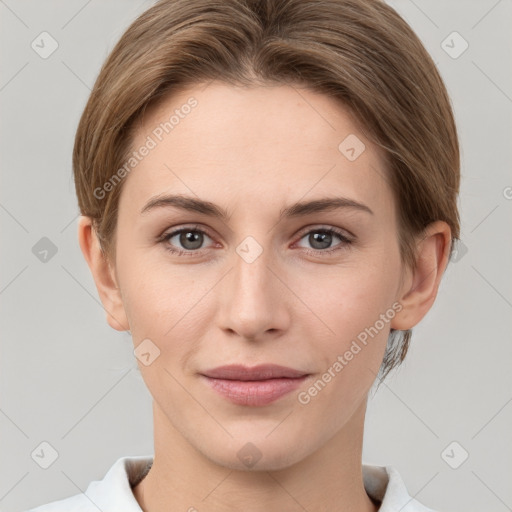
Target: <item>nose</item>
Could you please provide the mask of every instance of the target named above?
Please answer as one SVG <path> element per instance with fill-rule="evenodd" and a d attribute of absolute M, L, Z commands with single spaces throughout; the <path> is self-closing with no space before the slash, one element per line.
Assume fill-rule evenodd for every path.
<path fill-rule="evenodd" d="M 221 288 L 219 319 L 222 328 L 239 337 L 250 340 L 258 340 L 270 336 L 277 337 L 287 330 L 290 322 L 290 294 L 284 283 L 276 261 L 270 255 L 270 250 L 261 251 L 262 247 L 250 240 L 246 244 L 242 243 L 233 254 L 233 266 Z"/>

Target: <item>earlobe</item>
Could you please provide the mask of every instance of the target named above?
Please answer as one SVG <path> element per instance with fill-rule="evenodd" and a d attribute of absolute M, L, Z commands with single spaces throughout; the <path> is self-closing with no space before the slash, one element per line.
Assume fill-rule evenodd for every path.
<path fill-rule="evenodd" d="M 402 307 L 399 313 L 395 315 L 391 323 L 391 327 L 398 330 L 407 330 L 417 325 L 430 309 L 435 301 L 440 283 L 449 259 L 449 252 L 451 241 L 451 229 L 445 221 L 437 221 L 427 226 L 423 235 L 417 244 L 417 268 L 409 273 L 400 292 L 398 300 Z"/>
<path fill-rule="evenodd" d="M 129 325 L 122 300 L 121 293 L 116 281 L 115 273 L 107 258 L 103 253 L 96 233 L 92 225 L 92 221 L 90 217 L 80 216 L 78 226 L 78 237 L 80 248 L 92 274 L 97 290 L 105 311 L 108 324 L 114 329 L 120 331 L 125 331 L 129 330 Z"/>

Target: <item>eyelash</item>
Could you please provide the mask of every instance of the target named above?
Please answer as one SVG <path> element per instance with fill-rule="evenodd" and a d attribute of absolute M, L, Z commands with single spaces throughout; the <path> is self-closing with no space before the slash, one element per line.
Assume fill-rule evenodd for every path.
<path fill-rule="evenodd" d="M 334 228 L 328 227 L 330 228 L 314 228 L 302 234 L 299 240 L 312 233 L 318 232 L 338 236 L 342 243 L 334 247 L 325 250 L 305 249 L 305 252 L 310 255 L 317 256 L 329 256 L 333 253 L 342 250 L 348 250 L 353 243 L 353 241 L 347 237 L 340 231 Z M 201 249 L 197 250 L 184 250 L 174 249 L 167 243 L 171 238 L 184 232 L 195 232 L 204 234 L 211 238 L 212 238 L 207 232 L 195 226 L 196 227 L 184 227 L 169 233 L 165 233 L 156 241 L 164 244 L 164 249 L 174 254 L 180 256 L 194 256 L 201 252 Z"/>

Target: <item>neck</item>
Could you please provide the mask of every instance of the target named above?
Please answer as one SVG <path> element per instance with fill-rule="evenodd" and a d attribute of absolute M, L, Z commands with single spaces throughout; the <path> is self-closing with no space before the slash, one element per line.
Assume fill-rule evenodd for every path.
<path fill-rule="evenodd" d="M 366 494 L 363 483 L 361 455 L 366 400 L 343 427 L 319 449 L 297 463 L 284 469 L 272 470 L 240 470 L 218 465 L 192 446 L 173 426 L 157 404 L 153 403 L 155 434 L 155 454 L 153 464 L 147 476 L 132 490 L 143 512 L 205 511 L 226 512 L 241 510 L 248 512 L 266 512 L 276 510 L 319 512 L 328 510 L 338 512 L 378 512 L 379 505 Z"/>

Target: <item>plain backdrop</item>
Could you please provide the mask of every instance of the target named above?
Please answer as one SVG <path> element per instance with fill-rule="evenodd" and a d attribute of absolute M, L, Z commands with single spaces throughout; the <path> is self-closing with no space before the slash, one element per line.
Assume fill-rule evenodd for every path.
<path fill-rule="evenodd" d="M 0 81 L 1 134 L 0 234 L 1 393 L 0 414 L 0 510 L 16 512 L 84 491 L 91 480 L 100 480 L 119 456 L 153 454 L 151 398 L 137 370 L 130 336 L 109 328 L 92 279 L 77 242 L 77 206 L 71 168 L 71 154 L 75 128 L 101 64 L 128 24 L 153 3 L 131 0 L 1 1 L 0 8 L 1 70 Z M 512 311 L 511 218 L 512 202 L 511 147 L 512 119 L 511 36 L 512 2 L 508 0 L 393 0 L 392 4 L 415 30 L 438 65 L 452 99 L 460 134 L 462 154 L 462 184 L 459 204 L 462 220 L 462 241 L 457 260 L 450 263 L 434 306 L 414 332 L 407 361 L 386 380 L 368 404 L 363 462 L 397 467 L 411 495 L 435 510 L 467 512 L 512 510 L 512 371 L 511 315 Z M 56 460 L 45 470 L 33 454 L 43 449 L 56 455 Z M 46 261 L 41 261 L 40 248 L 48 250 Z"/>

